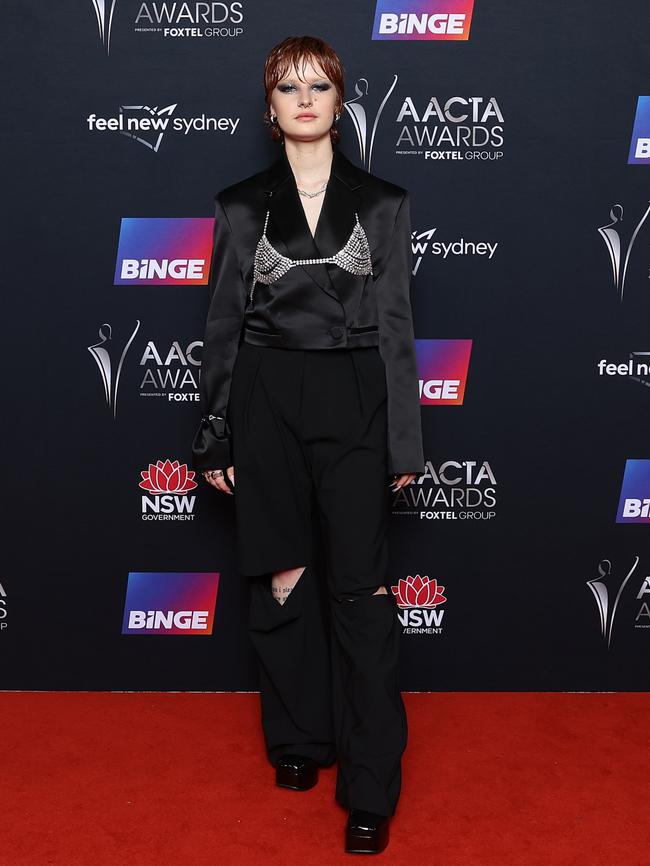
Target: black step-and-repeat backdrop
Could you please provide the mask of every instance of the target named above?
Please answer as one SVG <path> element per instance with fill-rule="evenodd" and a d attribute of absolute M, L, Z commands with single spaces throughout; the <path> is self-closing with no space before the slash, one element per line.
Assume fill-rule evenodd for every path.
<path fill-rule="evenodd" d="M 268 165 L 277 152 L 263 123 L 262 66 L 268 49 L 287 35 L 318 34 L 338 49 L 346 68 L 346 109 L 339 124 L 347 157 L 411 192 L 413 231 L 413 291 L 427 475 L 395 497 L 391 534 L 391 580 L 404 630 L 402 681 L 404 689 L 646 690 L 650 640 L 650 171 L 650 63 L 646 2 L 499 0 L 393 0 L 178 2 L 151 0 L 80 0 L 55 3 L 15 0 L 3 10 L 5 77 L 3 151 L 4 544 L 0 577 L 0 687 L 7 689 L 247 690 L 258 684 L 246 633 L 246 587 L 235 567 L 233 499 L 211 489 L 191 469 L 191 442 L 201 414 L 197 400 L 216 191 Z"/>

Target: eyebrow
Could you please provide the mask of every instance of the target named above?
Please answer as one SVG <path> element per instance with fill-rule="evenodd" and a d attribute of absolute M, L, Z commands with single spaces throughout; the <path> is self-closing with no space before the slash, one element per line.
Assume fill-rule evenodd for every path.
<path fill-rule="evenodd" d="M 315 83 L 319 81 L 325 81 L 331 83 L 327 76 L 318 76 L 312 81 L 301 79 L 297 79 L 293 77 L 284 77 L 278 80 L 278 84 L 281 83 L 295 83 L 297 80 L 304 81 L 304 83 Z"/>

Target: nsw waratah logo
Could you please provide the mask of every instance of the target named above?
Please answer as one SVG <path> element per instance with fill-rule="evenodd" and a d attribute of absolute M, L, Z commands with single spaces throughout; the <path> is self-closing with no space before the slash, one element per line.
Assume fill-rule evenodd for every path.
<path fill-rule="evenodd" d="M 150 521 L 163 520 L 194 520 L 193 511 L 196 497 L 188 494 L 198 486 L 195 480 L 195 471 L 189 470 L 186 464 L 182 464 L 177 460 L 171 461 L 167 459 L 148 464 L 148 469 L 141 471 L 142 479 L 138 486 L 147 492 L 141 498 L 142 520 Z"/>
<path fill-rule="evenodd" d="M 404 579 L 400 579 L 391 589 L 402 612 L 398 615 L 405 633 L 415 633 L 438 634 L 442 633 L 442 621 L 444 614 L 444 609 L 436 609 L 447 600 L 444 594 L 445 587 L 438 584 L 437 580 L 417 574 L 413 576 L 409 575 Z"/>
<path fill-rule="evenodd" d="M 461 405 L 463 402 L 472 346 L 472 339 L 444 340 L 417 339 L 416 348 L 419 377 L 420 403 L 424 405 Z"/>
<path fill-rule="evenodd" d="M 372 40 L 468 40 L 473 8 L 473 0 L 377 0 Z"/>
<path fill-rule="evenodd" d="M 391 586 L 392 591 L 396 598 L 398 606 L 402 608 L 427 607 L 435 607 L 447 600 L 443 593 L 444 586 L 439 586 L 436 579 L 430 580 L 428 576 L 422 577 L 418 574 L 413 577 L 409 575 L 404 579 L 399 579 L 397 586 Z"/>
<path fill-rule="evenodd" d="M 616 523 L 650 523 L 650 459 L 628 459 L 626 463 L 616 519 Z"/>
<path fill-rule="evenodd" d="M 213 237 L 214 217 L 200 218 L 123 218 L 121 224 L 114 281 L 114 285 L 204 285 L 208 283 Z"/>

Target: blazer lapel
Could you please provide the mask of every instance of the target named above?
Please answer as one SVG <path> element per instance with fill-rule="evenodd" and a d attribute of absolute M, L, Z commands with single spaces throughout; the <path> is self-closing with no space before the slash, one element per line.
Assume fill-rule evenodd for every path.
<path fill-rule="evenodd" d="M 360 184 L 345 171 L 344 160 L 347 162 L 340 152 L 335 149 L 332 167 L 332 173 L 316 228 L 314 241 L 321 257 L 329 257 L 340 251 L 346 244 L 355 225 L 355 213 L 359 212 L 361 203 L 359 191 Z M 327 263 L 325 268 L 340 300 L 344 301 L 350 285 L 350 274 L 336 265 Z"/>
<path fill-rule="evenodd" d="M 317 258 L 321 257 L 310 231 L 291 168 L 283 148 L 280 157 L 270 169 L 267 193 L 269 194 L 268 204 L 270 215 L 267 233 L 272 244 L 283 254 L 295 260 Z M 330 280 L 325 265 L 300 266 L 304 273 L 310 277 L 320 288 L 337 300 L 339 300 Z"/>
<path fill-rule="evenodd" d="M 314 236 L 312 236 L 299 195 L 291 167 L 283 148 L 280 156 L 268 171 L 266 189 L 270 214 L 268 233 L 269 239 L 281 253 L 293 259 L 321 258 L 331 256 L 340 250 L 347 242 L 355 222 L 355 212 L 359 212 L 361 200 L 358 190 L 361 186 L 362 175 L 335 146 L 333 154 L 331 172 Z M 299 266 L 319 287 L 336 300 L 343 301 L 347 274 L 334 264 Z"/>

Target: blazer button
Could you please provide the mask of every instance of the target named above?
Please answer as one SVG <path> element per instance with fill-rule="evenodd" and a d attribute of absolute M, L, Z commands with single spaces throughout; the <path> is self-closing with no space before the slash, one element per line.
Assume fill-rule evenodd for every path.
<path fill-rule="evenodd" d="M 333 326 L 329 331 L 332 337 L 337 340 L 342 337 L 344 333 L 344 329 L 340 326 Z"/>

